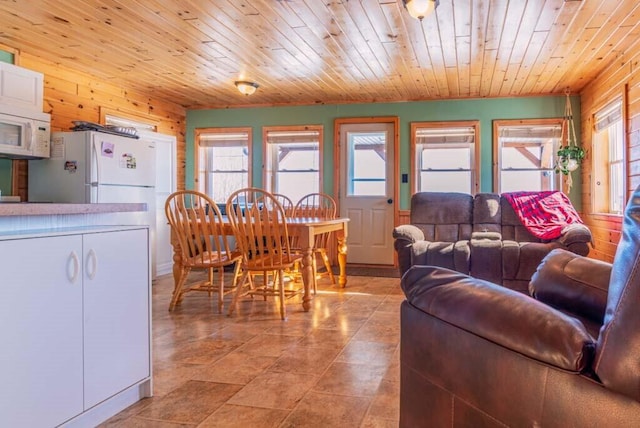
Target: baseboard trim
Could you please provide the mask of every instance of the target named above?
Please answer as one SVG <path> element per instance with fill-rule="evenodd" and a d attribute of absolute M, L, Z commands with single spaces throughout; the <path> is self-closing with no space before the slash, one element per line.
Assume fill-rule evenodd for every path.
<path fill-rule="evenodd" d="M 139 383 L 132 386 L 91 408 L 85 411 L 81 414 L 62 424 L 61 427 L 70 428 L 82 428 L 90 426 L 96 426 L 130 406 L 144 398 L 152 396 L 151 385 L 151 379 L 147 379 Z"/>

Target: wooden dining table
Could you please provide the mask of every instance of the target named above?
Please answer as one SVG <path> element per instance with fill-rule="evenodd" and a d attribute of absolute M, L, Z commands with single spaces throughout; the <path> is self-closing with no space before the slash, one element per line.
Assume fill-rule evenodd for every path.
<path fill-rule="evenodd" d="M 290 235 L 294 235 L 298 238 L 297 242 L 301 249 L 303 256 L 301 264 L 301 269 L 304 291 L 302 304 L 304 311 L 308 311 L 311 306 L 312 297 L 310 292 L 316 280 L 313 270 L 313 250 L 316 236 L 325 233 L 334 232 L 337 240 L 337 258 L 339 266 L 339 272 L 338 285 L 343 289 L 347 283 L 346 268 L 347 254 L 348 218 L 323 219 L 319 218 L 301 218 L 293 217 L 287 219 L 287 225 Z M 174 252 L 173 259 L 173 275 L 175 283 L 179 282 L 181 254 L 179 244 L 172 234 L 171 241 Z M 235 233 L 230 223 L 224 215 L 224 233 L 231 236 Z"/>

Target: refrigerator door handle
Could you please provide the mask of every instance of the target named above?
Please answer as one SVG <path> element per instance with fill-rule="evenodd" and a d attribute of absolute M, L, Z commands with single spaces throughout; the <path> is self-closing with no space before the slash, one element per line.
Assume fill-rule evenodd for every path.
<path fill-rule="evenodd" d="M 99 201 L 99 188 L 98 184 L 100 181 L 100 164 L 98 154 L 97 139 L 93 138 L 93 154 L 95 163 L 95 167 L 94 169 L 96 177 L 96 181 L 92 181 L 91 184 L 92 187 L 96 187 L 96 197 L 95 202 Z"/>
<path fill-rule="evenodd" d="M 99 151 L 98 142 L 96 138 L 94 138 L 93 141 L 93 155 L 95 163 L 95 169 L 94 169 L 96 176 L 96 181 L 100 183 L 100 166 L 99 157 L 98 155 Z"/>

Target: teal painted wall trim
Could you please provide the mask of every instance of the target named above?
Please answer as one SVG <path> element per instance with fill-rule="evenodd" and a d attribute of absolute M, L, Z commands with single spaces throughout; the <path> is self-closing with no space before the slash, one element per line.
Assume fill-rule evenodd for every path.
<path fill-rule="evenodd" d="M 3 195 L 9 195 L 11 191 L 12 185 L 11 187 L 12 165 L 11 160 L 5 159 L 0 159 L 0 190 Z M 10 63 L 13 64 L 14 62 L 14 54 L 6 51 L 0 50 L 0 62 Z"/>
<path fill-rule="evenodd" d="M 15 61 L 15 57 L 13 53 L 8 52 L 1 50 L 0 51 L 0 62 L 11 63 L 12 65 Z"/>
<path fill-rule="evenodd" d="M 324 130 L 324 189 L 333 189 L 334 123 L 335 118 L 383 116 L 397 116 L 399 120 L 399 139 L 400 174 L 407 173 L 411 176 L 409 167 L 410 123 L 418 121 L 480 120 L 481 163 L 480 180 L 482 192 L 491 192 L 493 184 L 492 161 L 492 121 L 498 119 L 528 119 L 564 117 L 565 96 L 546 96 L 542 97 L 475 99 L 388 103 L 325 105 L 190 110 L 186 114 L 186 153 L 185 184 L 188 189 L 194 188 L 194 134 L 196 128 L 219 127 L 251 127 L 253 131 L 253 186 L 262 187 L 262 126 L 304 125 L 322 125 Z M 400 202 L 398 207 L 402 210 L 409 209 L 410 193 L 410 183 L 400 183 L 400 177 L 395 177 L 399 184 Z M 581 185 L 578 170 L 574 177 L 574 186 L 569 196 L 577 209 L 581 209 Z M 580 119 L 580 99 L 576 96 L 571 98 L 574 118 Z M 576 132 L 580 132 L 580 124 L 576 122 Z"/>

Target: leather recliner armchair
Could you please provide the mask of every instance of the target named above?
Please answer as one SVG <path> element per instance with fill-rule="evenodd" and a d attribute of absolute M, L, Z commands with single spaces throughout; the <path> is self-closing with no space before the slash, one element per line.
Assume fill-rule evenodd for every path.
<path fill-rule="evenodd" d="M 406 296 L 401 308 L 401 364 L 400 427 L 639 427 L 640 420 L 640 186 L 632 196 L 626 208 L 621 239 L 612 265 L 580 256 L 562 249 L 555 249 L 545 257 L 531 280 L 530 296 L 444 268 L 429 266 L 414 266 L 402 277 L 401 284 Z"/>

